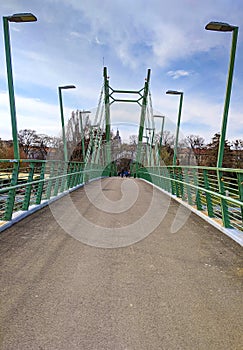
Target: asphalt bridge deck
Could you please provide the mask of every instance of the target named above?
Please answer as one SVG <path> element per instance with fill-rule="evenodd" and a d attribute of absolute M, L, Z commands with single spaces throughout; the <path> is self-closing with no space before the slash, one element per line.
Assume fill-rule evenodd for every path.
<path fill-rule="evenodd" d="M 61 350 L 156 350 L 160 349 L 241 350 L 243 345 L 242 332 L 243 327 L 242 312 L 242 248 L 235 242 L 177 203 L 148 184 L 134 179 L 109 178 L 93 182 L 19 222 L 0 235 L 1 283 L 0 350 L 26 350 L 30 349 Z M 152 228 L 158 210 L 162 215 L 157 227 Z M 122 237 L 125 228 L 130 234 Z M 118 240 L 116 233 L 122 235 Z M 156 201 L 151 204 L 154 196 Z M 149 227 L 153 230 L 147 233 Z M 100 233 L 97 237 L 97 227 Z"/>

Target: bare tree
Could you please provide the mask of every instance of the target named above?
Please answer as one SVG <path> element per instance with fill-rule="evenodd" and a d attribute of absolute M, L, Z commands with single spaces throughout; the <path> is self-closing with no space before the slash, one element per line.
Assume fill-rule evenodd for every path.
<path fill-rule="evenodd" d="M 200 135 L 194 135 L 190 134 L 192 135 L 187 136 L 185 140 L 184 140 L 187 146 L 190 146 L 186 149 L 188 150 L 187 155 L 188 153 L 188 165 L 192 164 L 191 163 L 192 154 L 194 156 L 198 165 L 202 164 L 201 163 L 201 155 L 202 157 L 201 151 L 203 148 L 205 144 L 205 142 L 204 138 L 199 136 Z"/>
<path fill-rule="evenodd" d="M 82 145 L 81 138 L 83 134 L 83 138 L 84 136 L 85 150 L 86 150 L 88 146 L 87 146 L 90 138 L 91 124 L 90 120 L 89 115 L 86 116 L 83 121 L 83 130 L 80 130 L 80 116 L 81 118 L 80 113 L 82 113 L 78 110 L 75 112 L 73 111 L 70 118 L 69 119 L 66 128 L 66 136 L 68 149 L 68 153 L 70 157 L 70 159 L 81 160 L 82 156 Z"/>
<path fill-rule="evenodd" d="M 159 149 L 159 152 L 161 160 L 165 163 L 164 164 L 168 165 L 172 164 L 173 154 L 173 148 L 175 138 L 174 137 L 171 133 L 170 131 L 166 130 L 163 132 L 162 139 L 162 145 Z M 155 137 L 155 142 L 159 142 L 160 138 L 160 134 L 156 134 Z"/>
<path fill-rule="evenodd" d="M 28 158 L 31 147 L 36 143 L 38 139 L 38 135 L 37 135 L 35 130 L 27 129 L 22 129 L 24 130 L 20 130 L 18 134 L 18 140 L 20 147 L 22 147 L 23 150 L 26 156 L 27 156 Z"/>
<path fill-rule="evenodd" d="M 174 135 L 172 135 L 170 131 L 166 130 L 163 133 L 162 141 L 162 145 L 166 146 L 170 146 L 170 148 L 173 144 L 174 146 L 175 139 Z"/>
<path fill-rule="evenodd" d="M 37 134 L 35 130 L 28 129 L 24 129 L 19 131 L 18 135 L 18 139 L 20 147 L 20 150 L 22 150 L 27 158 L 32 159 L 37 159 L 41 160 L 46 159 L 48 155 L 53 149 L 58 150 L 62 149 L 61 144 L 60 138 L 56 137 L 49 136 L 45 134 Z M 55 156 L 57 156 L 58 152 L 55 152 Z"/>

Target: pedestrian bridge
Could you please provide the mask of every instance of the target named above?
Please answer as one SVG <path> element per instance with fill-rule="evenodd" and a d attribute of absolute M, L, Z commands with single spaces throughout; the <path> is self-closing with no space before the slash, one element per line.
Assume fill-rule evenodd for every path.
<path fill-rule="evenodd" d="M 171 197 L 203 218 L 209 223 L 233 238 L 239 244 L 243 245 L 243 171 L 239 169 L 225 169 L 183 166 L 145 166 L 138 167 L 135 162 L 131 164 L 133 168 L 131 174 L 136 178 L 142 179 L 152 184 Z M 102 165 L 98 164 L 75 162 L 29 160 L 25 159 L 21 161 L 4 160 L 0 163 L 2 167 L 0 175 L 1 186 L 0 191 L 0 231 L 5 229 L 20 219 L 44 206 L 93 180 L 118 175 L 113 163 Z"/>
<path fill-rule="evenodd" d="M 179 115 L 175 142 L 173 150 L 173 163 L 165 167 L 162 152 L 162 144 L 164 120 L 162 117 L 162 127 L 159 143 L 155 138 L 155 118 L 164 116 L 154 115 L 151 96 L 149 89 L 150 73 L 149 69 L 145 80 L 144 87 L 135 91 L 114 89 L 110 86 L 107 68 L 104 67 L 103 75 L 104 81 L 100 94 L 98 106 L 91 124 L 89 124 L 89 134 L 88 145 L 85 146 L 86 140 L 81 114 L 80 121 L 71 127 L 74 135 L 79 134 L 79 149 L 76 153 L 82 161 L 72 161 L 75 157 L 69 152 L 65 135 L 65 129 L 63 129 L 63 151 L 64 161 L 49 159 L 43 161 L 30 159 L 19 160 L 21 159 L 0 160 L 0 217 L 1 229 L 4 229 L 16 221 L 18 217 L 25 215 L 94 179 L 113 176 L 117 175 L 117 163 L 125 154 L 111 142 L 111 113 L 110 108 L 113 103 L 134 103 L 140 106 L 140 119 L 137 140 L 131 149 L 130 170 L 132 176 L 149 182 L 180 202 L 233 238 L 239 243 L 243 244 L 242 236 L 243 230 L 243 170 L 230 168 L 194 166 L 178 166 L 179 160 L 177 153 L 177 149 L 179 130 Z M 180 94 L 180 101 L 179 114 L 181 113 L 183 93 L 171 91 L 167 93 Z M 223 153 L 219 150 L 219 159 L 223 158 Z M 18 150 L 18 144 L 14 144 L 14 149 Z M 126 158 L 130 150 L 125 150 Z M 144 137 L 147 141 L 143 142 Z"/>
<path fill-rule="evenodd" d="M 148 86 L 150 71 L 148 73 L 144 88 L 137 91 L 114 90 L 110 87 L 106 69 L 104 69 L 104 82 L 96 115 L 90 130 L 89 146 L 84 148 L 84 133 L 80 126 L 83 161 L 75 161 L 67 157 L 68 151 L 64 142 L 64 160 L 5 159 L 0 161 L 0 228 L 1 284 L 0 348 L 4 350 L 15 349 L 89 349 L 96 350 L 155 349 L 197 349 L 204 350 L 241 349 L 243 324 L 241 315 L 242 301 L 241 293 L 243 270 L 241 255 L 243 242 L 243 170 L 229 168 L 178 165 L 175 144 L 173 165 L 164 166 L 160 151 L 161 144 L 155 142 L 153 116 Z M 137 145 L 130 162 L 131 178 L 118 178 L 114 152 L 110 138 L 110 105 L 115 102 L 133 102 L 139 104 L 141 111 Z M 116 94 L 137 94 L 137 99 L 132 100 L 116 98 Z"/>

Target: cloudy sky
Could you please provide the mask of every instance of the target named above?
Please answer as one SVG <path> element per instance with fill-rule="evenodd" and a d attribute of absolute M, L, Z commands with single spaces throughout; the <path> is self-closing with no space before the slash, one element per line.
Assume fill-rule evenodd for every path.
<path fill-rule="evenodd" d="M 138 90 L 143 87 L 148 68 L 151 68 L 151 82 L 150 87 L 155 115 L 161 113 L 166 116 L 166 128 L 174 132 L 172 124 L 176 123 L 179 100 L 178 96 L 165 95 L 168 89 L 184 91 L 184 100 L 181 124 L 181 137 L 191 134 L 201 135 L 209 142 L 213 134 L 220 131 L 232 34 L 207 31 L 203 28 L 210 21 L 221 21 L 240 27 L 239 33 L 227 137 L 230 140 L 243 137 L 243 35 L 240 30 L 243 26 L 243 0 L 132 0 L 10 0 L 0 2 L 0 12 L 2 16 L 23 12 L 32 12 L 39 20 L 34 23 L 10 23 L 12 58 L 17 113 L 18 129 L 28 128 L 51 135 L 59 135 L 61 127 L 57 90 L 58 85 L 75 84 L 77 89 L 63 92 L 66 121 L 73 109 L 91 109 L 97 106 L 100 92 L 103 82 L 102 74 L 103 64 L 107 66 L 111 87 L 118 89 Z M 8 99 L 6 69 L 4 50 L 3 31 L 1 25 L 0 56 L 0 138 L 11 139 L 11 126 Z M 113 105 L 111 111 L 112 129 L 121 128 L 121 137 L 126 138 L 128 132 L 135 133 L 140 114 L 139 107 L 134 108 L 127 104 Z M 155 124 L 159 131 L 160 126 Z"/>

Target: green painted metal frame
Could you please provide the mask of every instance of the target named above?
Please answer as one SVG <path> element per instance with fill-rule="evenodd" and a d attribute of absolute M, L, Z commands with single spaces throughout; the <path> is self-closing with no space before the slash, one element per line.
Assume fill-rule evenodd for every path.
<path fill-rule="evenodd" d="M 139 164 L 141 160 L 141 151 L 144 126 L 146 111 L 148 100 L 149 86 L 151 70 L 148 68 L 147 76 L 144 87 L 139 90 L 125 90 L 113 89 L 109 84 L 109 80 L 107 72 L 107 67 L 104 67 L 103 73 L 104 81 L 104 91 L 105 109 L 106 131 L 106 163 L 107 165 L 111 164 L 111 156 L 110 133 L 110 106 L 115 102 L 137 103 L 141 107 L 141 111 L 139 129 L 138 144 L 137 151 L 136 164 Z M 115 98 L 114 95 L 115 93 L 122 94 L 137 94 L 139 95 L 138 99 L 125 99 Z M 109 170 L 111 176 L 111 167 Z M 138 169 L 138 166 L 135 168 Z"/>
<path fill-rule="evenodd" d="M 146 112 L 148 100 L 149 87 L 151 71 L 152 70 L 148 69 L 147 76 L 146 81 L 145 79 L 144 92 L 142 102 L 142 106 L 141 110 L 140 119 L 139 129 L 138 142 L 136 158 L 136 174 L 134 175 L 138 176 L 137 175 L 139 164 L 141 161 L 142 140 L 143 139 L 144 127 Z"/>

